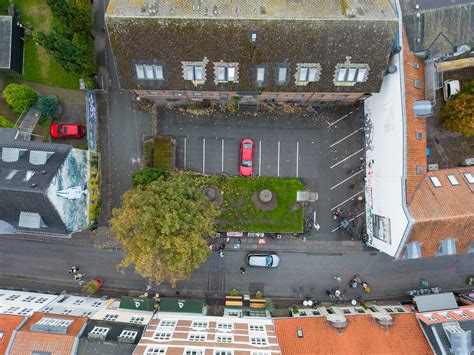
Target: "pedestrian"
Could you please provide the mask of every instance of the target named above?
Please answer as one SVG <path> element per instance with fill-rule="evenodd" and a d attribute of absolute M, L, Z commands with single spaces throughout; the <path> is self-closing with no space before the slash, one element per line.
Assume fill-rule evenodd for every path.
<path fill-rule="evenodd" d="M 69 271 L 70 274 L 74 274 L 78 272 L 78 271 L 81 269 L 75 266 L 72 266 Z"/>
<path fill-rule="evenodd" d="M 74 275 L 74 280 L 77 281 L 81 281 L 85 275 L 82 273 L 78 273 Z"/>
<path fill-rule="evenodd" d="M 240 238 L 238 240 L 237 238 L 237 243 L 240 245 L 242 242 Z"/>
<path fill-rule="evenodd" d="M 245 274 L 245 270 L 246 271 L 244 267 L 240 267 L 240 272 L 241 274 Z"/>
<path fill-rule="evenodd" d="M 225 249 L 226 245 L 225 243 L 222 243 L 219 248 L 219 251 L 223 251 Z"/>
<path fill-rule="evenodd" d="M 224 253 L 223 250 L 220 250 L 219 253 L 219 255 L 221 258 L 224 257 Z"/>
<path fill-rule="evenodd" d="M 334 292 L 334 295 L 338 298 L 340 298 L 341 294 L 341 291 L 338 289 L 337 288 Z"/>
<path fill-rule="evenodd" d="M 334 276 L 334 278 L 337 282 L 341 283 L 339 282 L 342 282 L 342 277 L 338 276 Z"/>

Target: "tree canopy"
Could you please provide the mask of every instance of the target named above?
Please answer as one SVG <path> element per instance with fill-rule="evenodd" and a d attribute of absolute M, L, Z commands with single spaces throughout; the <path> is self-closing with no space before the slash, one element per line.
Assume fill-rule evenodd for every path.
<path fill-rule="evenodd" d="M 37 94 L 31 87 L 27 86 L 28 85 L 12 83 L 7 85 L 3 91 L 2 95 L 12 112 L 19 115 L 26 109 L 36 103 L 37 99 Z"/>
<path fill-rule="evenodd" d="M 191 273 L 205 261 L 209 254 L 206 238 L 215 235 L 215 219 L 219 216 L 219 211 L 215 205 L 207 200 L 201 191 L 195 178 L 185 173 L 169 173 L 166 178 L 162 176 L 146 185 L 140 185 L 126 192 L 122 198 L 122 206 L 113 210 L 111 224 L 113 232 L 125 251 L 125 256 L 120 266 L 134 265 L 136 272 L 158 284 L 165 281 L 169 282 L 174 286 L 176 281 L 190 277 Z"/>
<path fill-rule="evenodd" d="M 448 130 L 462 133 L 464 136 L 469 137 L 474 136 L 474 80 L 471 80 L 462 87 L 459 94 L 446 102 L 441 112 L 441 117 L 443 125 Z"/>

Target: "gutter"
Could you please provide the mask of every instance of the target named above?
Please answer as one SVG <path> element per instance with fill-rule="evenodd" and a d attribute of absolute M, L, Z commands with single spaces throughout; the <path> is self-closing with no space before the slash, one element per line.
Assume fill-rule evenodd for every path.
<path fill-rule="evenodd" d="M 399 44 L 402 49 L 399 54 L 400 58 L 400 77 L 400 87 L 402 99 L 401 105 L 402 107 L 402 119 L 404 136 L 403 137 L 403 163 L 402 184 L 401 188 L 402 192 L 402 207 L 408 220 L 408 223 L 394 257 L 395 259 L 399 259 L 404 246 L 413 228 L 414 222 L 413 218 L 410 213 L 406 201 L 406 186 L 407 150 L 407 122 L 406 109 L 405 102 L 406 104 L 404 85 L 405 82 L 404 77 L 403 43 L 403 19 L 399 0 L 395 0 L 396 10 L 398 17 L 398 40 Z"/>

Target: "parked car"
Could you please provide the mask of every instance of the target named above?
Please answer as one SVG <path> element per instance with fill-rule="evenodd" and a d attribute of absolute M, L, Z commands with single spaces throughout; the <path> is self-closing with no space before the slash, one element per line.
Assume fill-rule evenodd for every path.
<path fill-rule="evenodd" d="M 52 137 L 57 138 L 74 138 L 78 139 L 85 136 L 85 126 L 80 124 L 52 124 L 50 128 L 50 133 Z"/>
<path fill-rule="evenodd" d="M 251 253 L 247 255 L 248 266 L 257 267 L 274 268 L 278 267 L 280 262 L 280 258 L 277 254 L 273 253 L 263 253 L 255 254 Z"/>
<path fill-rule="evenodd" d="M 240 175 L 244 176 L 248 176 L 252 175 L 253 171 L 253 162 L 254 144 L 254 140 L 247 138 L 242 139 L 240 149 L 240 162 L 239 167 Z"/>
<path fill-rule="evenodd" d="M 443 86 L 443 95 L 444 101 L 447 101 L 458 94 L 460 90 L 460 84 L 458 80 L 445 80 Z"/>

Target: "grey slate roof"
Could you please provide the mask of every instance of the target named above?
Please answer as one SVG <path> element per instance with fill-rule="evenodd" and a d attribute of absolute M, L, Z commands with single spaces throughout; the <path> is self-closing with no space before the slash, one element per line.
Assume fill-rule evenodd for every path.
<path fill-rule="evenodd" d="M 447 293 L 433 294 L 418 296 L 414 297 L 418 311 L 421 312 L 429 312 L 433 311 L 454 309 L 458 308 L 456 300 L 452 291 Z"/>
<path fill-rule="evenodd" d="M 426 324 L 420 320 L 421 325 L 429 343 L 436 354 L 441 354 L 446 353 L 450 353 L 450 343 L 448 338 L 443 328 L 442 323 Z M 461 328 L 466 331 L 471 331 L 472 343 L 474 345 L 474 320 L 467 320 L 463 321 L 457 320 L 458 323 Z"/>
<path fill-rule="evenodd" d="M 396 16 L 375 20 L 358 19 L 348 20 L 322 19 L 318 20 L 286 19 L 267 20 L 263 19 L 182 18 L 132 17 L 107 15 L 106 19 L 121 86 L 128 89 L 148 89 L 224 91 L 320 92 L 378 92 L 385 72 L 392 43 L 397 27 Z M 369 64 L 368 80 L 351 87 L 334 86 L 334 79 L 337 65 L 345 62 L 347 57 L 351 57 L 351 63 Z M 213 62 L 239 62 L 239 83 L 215 84 Z M 184 80 L 181 61 L 201 61 L 207 57 L 206 75 L 207 79 L 204 84 L 195 86 L 191 81 Z M 294 76 L 297 63 L 317 63 L 321 65 L 321 76 L 319 81 L 303 86 L 296 86 Z M 136 80 L 134 63 L 155 63 L 163 65 L 165 80 Z M 284 85 L 277 85 L 276 80 L 277 69 L 280 64 L 289 67 L 289 82 Z M 257 86 L 255 75 L 257 66 L 264 66 L 266 70 L 266 81 L 264 86 Z M 250 37 L 253 31 L 257 31 L 257 42 L 252 44 Z"/>
<path fill-rule="evenodd" d="M 142 335 L 145 327 L 142 325 L 137 325 L 125 323 L 104 321 L 102 320 L 89 320 L 85 329 L 81 336 L 79 343 L 77 354 L 82 355 L 98 354 L 105 355 L 130 355 L 132 354 Z M 105 341 L 87 338 L 89 333 L 96 326 L 111 328 L 107 334 Z M 117 341 L 117 337 L 121 334 L 122 330 L 128 330 L 137 331 L 138 333 L 133 344 L 126 344 Z"/>
<path fill-rule="evenodd" d="M 9 69 L 11 62 L 11 55 L 12 33 L 12 24 L 13 18 L 10 16 L 0 16 L 0 68 L 4 68 Z"/>
<path fill-rule="evenodd" d="M 15 130 L 0 128 L 0 220 L 3 220 L 19 230 L 28 230 L 19 226 L 19 217 L 21 212 L 39 213 L 45 225 L 44 232 L 56 234 L 67 234 L 67 230 L 57 211 L 46 195 L 46 190 L 58 170 L 64 162 L 72 147 L 68 145 L 17 140 L 13 139 Z M 1 152 L 5 148 L 26 149 L 16 162 L 3 162 Z M 44 151 L 53 153 L 44 165 L 35 165 L 30 162 L 30 153 L 32 151 Z M 24 181 L 28 171 L 35 172 L 29 181 Z M 13 170 L 17 171 L 11 179 L 5 179 Z"/>
<path fill-rule="evenodd" d="M 474 45 L 474 6 L 472 1 L 466 0 L 401 0 L 403 19 L 405 29 L 410 47 L 415 52 L 422 52 L 427 51 L 429 56 L 433 58 L 454 52 L 454 47 L 463 44 Z M 414 8 L 417 3 L 419 5 L 419 9 Z M 418 18 L 416 13 L 420 13 Z"/>

